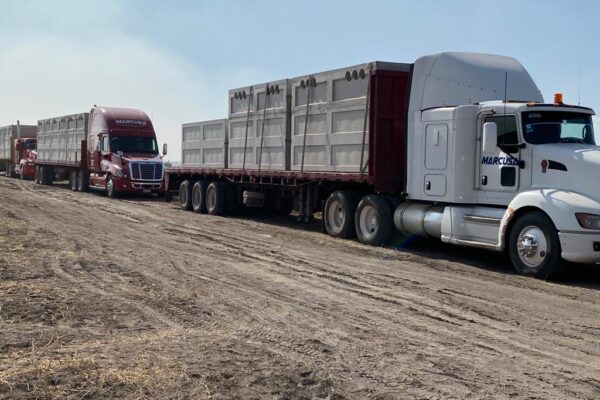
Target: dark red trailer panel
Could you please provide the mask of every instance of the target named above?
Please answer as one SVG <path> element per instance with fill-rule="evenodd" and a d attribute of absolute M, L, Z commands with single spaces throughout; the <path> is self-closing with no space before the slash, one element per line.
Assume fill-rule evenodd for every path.
<path fill-rule="evenodd" d="M 411 73 L 407 71 L 388 71 L 379 69 L 374 71 L 371 80 L 369 156 L 369 174 L 374 187 L 377 192 L 388 192 L 399 193 L 405 190 L 406 150 L 408 96 L 410 86 L 410 79 Z"/>

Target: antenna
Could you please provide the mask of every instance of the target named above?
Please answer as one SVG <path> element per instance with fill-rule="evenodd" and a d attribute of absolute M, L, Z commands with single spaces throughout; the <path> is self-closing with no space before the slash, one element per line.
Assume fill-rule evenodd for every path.
<path fill-rule="evenodd" d="M 582 65 L 580 61 L 579 75 L 578 92 L 578 105 L 580 105 L 581 93 L 582 75 Z"/>
<path fill-rule="evenodd" d="M 506 114 L 507 94 L 507 87 L 508 73 L 506 70 L 505 74 L 504 91 L 504 110 L 503 114 L 504 114 L 502 119 L 503 123 L 503 135 L 506 134 Z"/>

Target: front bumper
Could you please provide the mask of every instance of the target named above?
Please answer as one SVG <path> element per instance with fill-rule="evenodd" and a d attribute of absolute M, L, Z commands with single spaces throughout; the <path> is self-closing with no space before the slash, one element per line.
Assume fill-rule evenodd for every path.
<path fill-rule="evenodd" d="M 113 177 L 114 186 L 116 191 L 119 192 L 147 193 L 164 193 L 164 181 L 152 182 L 136 181 L 132 181 L 128 179 L 122 178 Z"/>
<path fill-rule="evenodd" d="M 562 251 L 562 258 L 568 261 L 578 263 L 600 263 L 600 233 L 590 232 L 584 232 L 580 233 L 572 232 L 558 232 Z"/>

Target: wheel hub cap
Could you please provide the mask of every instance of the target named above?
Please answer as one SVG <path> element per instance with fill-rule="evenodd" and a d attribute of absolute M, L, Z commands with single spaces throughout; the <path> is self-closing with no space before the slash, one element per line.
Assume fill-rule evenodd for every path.
<path fill-rule="evenodd" d="M 522 230 L 519 236 L 517 246 L 519 257 L 525 264 L 531 268 L 535 268 L 541 265 L 546 258 L 548 250 L 548 242 L 542 230 L 535 226 L 528 226 Z"/>
<path fill-rule="evenodd" d="M 360 229 L 363 236 L 369 238 L 376 234 L 378 227 L 378 216 L 377 212 L 374 208 L 370 206 L 365 206 L 362 210 L 360 214 L 359 223 Z"/>

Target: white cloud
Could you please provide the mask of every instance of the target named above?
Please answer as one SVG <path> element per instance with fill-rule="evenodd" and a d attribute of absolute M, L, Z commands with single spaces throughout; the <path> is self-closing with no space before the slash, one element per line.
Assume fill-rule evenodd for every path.
<path fill-rule="evenodd" d="M 95 104 L 139 108 L 152 115 L 159 142 L 169 142 L 169 158 L 175 160 L 180 159 L 180 129 L 181 123 L 210 118 L 223 117 L 226 111 L 226 91 L 219 93 L 222 102 L 209 101 L 219 79 L 209 81 L 201 71 L 173 53 L 126 35 L 97 33 L 98 38 L 43 35 L 30 36 L 22 39 L 7 40 L 0 44 L 2 59 L 0 66 L 0 126 L 14 123 L 19 118 L 23 124 L 35 124 L 37 119 L 87 111 Z"/>

